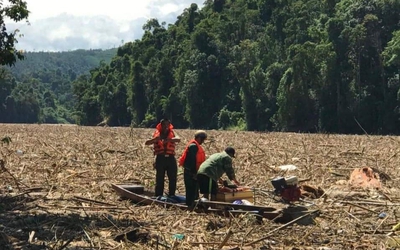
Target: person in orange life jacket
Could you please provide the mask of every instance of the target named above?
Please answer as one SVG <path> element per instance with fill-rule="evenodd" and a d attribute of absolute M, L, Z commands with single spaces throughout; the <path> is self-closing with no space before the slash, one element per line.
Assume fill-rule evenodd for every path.
<path fill-rule="evenodd" d="M 177 164 L 175 156 L 175 144 L 180 142 L 180 138 L 175 135 L 171 122 L 167 119 L 162 119 L 156 127 L 156 129 L 153 135 L 153 138 L 146 141 L 144 145 L 154 145 L 154 154 L 156 155 L 155 162 L 156 175 L 155 192 L 155 196 L 162 196 L 164 191 L 164 184 L 165 174 L 166 172 L 169 182 L 169 189 L 168 196 L 174 196 L 175 194 L 177 182 Z"/>
<path fill-rule="evenodd" d="M 199 198 L 199 190 L 196 177 L 198 168 L 204 162 L 206 158 L 204 150 L 201 145 L 207 138 L 206 132 L 202 130 L 198 130 L 195 134 L 193 139 L 189 142 L 179 160 L 179 166 L 182 166 L 184 169 L 184 180 L 186 195 L 186 204 L 189 208 L 193 208 L 195 200 Z"/>

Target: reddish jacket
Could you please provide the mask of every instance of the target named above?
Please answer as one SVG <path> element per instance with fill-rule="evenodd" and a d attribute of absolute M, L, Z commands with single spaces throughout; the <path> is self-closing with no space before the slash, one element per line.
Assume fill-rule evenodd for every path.
<path fill-rule="evenodd" d="M 179 160 L 179 166 L 183 166 L 184 165 L 188 150 L 189 146 L 193 143 L 195 143 L 198 149 L 196 157 L 196 170 L 198 170 L 201 164 L 206 160 L 205 151 L 197 141 L 193 139 L 187 145 L 182 155 Z"/>
<path fill-rule="evenodd" d="M 154 143 L 154 154 L 157 155 L 163 154 L 164 155 L 175 155 L 175 143 L 173 142 L 165 142 L 162 140 L 157 141 L 159 142 Z M 157 137 L 161 135 L 161 129 L 162 127 L 160 122 L 156 127 L 156 129 L 153 135 L 153 138 Z M 175 137 L 175 135 L 173 131 L 173 127 L 171 124 L 168 129 L 169 133 L 168 131 L 167 139 L 171 139 Z"/>

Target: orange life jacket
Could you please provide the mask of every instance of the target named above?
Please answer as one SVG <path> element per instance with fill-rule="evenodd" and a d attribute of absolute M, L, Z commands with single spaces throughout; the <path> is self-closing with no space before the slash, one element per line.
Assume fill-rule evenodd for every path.
<path fill-rule="evenodd" d="M 175 155 L 175 143 L 173 142 L 164 142 L 161 140 L 157 141 L 159 142 L 154 143 L 154 154 L 157 155 L 163 154 L 164 155 Z M 153 138 L 160 136 L 161 132 L 161 124 L 158 124 L 155 131 L 153 135 Z M 173 131 L 173 127 L 171 124 L 169 127 L 169 132 L 167 138 L 170 139 L 174 138 L 175 136 L 174 132 Z"/>
<path fill-rule="evenodd" d="M 196 170 L 198 170 L 201 164 L 206 160 L 205 151 L 197 141 L 193 139 L 187 145 L 182 155 L 179 160 L 179 166 L 183 166 L 186 158 L 189 146 L 193 143 L 195 143 L 198 148 L 198 150 L 196 156 Z"/>

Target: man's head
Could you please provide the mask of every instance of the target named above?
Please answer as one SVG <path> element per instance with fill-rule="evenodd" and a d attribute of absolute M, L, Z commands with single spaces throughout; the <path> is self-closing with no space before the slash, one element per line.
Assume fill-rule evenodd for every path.
<path fill-rule="evenodd" d="M 165 132 L 165 131 L 169 129 L 170 125 L 170 123 L 169 119 L 165 118 L 166 119 L 161 119 L 160 122 L 161 126 L 161 130 Z"/>
<path fill-rule="evenodd" d="M 200 144 L 202 144 L 207 138 L 207 133 L 203 130 L 199 130 L 195 132 L 195 140 Z"/>
<path fill-rule="evenodd" d="M 232 147 L 227 147 L 226 149 L 225 147 L 225 152 L 232 157 L 235 158 L 235 149 Z"/>

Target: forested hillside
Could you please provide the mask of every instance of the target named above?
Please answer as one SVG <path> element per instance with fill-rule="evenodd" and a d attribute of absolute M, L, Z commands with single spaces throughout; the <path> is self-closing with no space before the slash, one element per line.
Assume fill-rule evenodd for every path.
<path fill-rule="evenodd" d="M 150 20 L 143 26 L 145 33 L 140 40 L 132 41 L 120 47 L 110 63 L 104 63 L 91 70 L 89 75 L 80 75 L 73 83 L 75 122 L 84 125 L 95 125 L 105 120 L 111 126 L 129 125 L 148 126 L 164 116 L 169 117 L 176 128 L 236 129 L 344 133 L 365 133 L 400 134 L 399 111 L 400 95 L 399 91 L 400 53 L 400 0 L 207 0 L 201 11 L 195 3 L 185 9 L 175 23 L 167 26 L 155 19 Z M 36 88 L 34 83 L 29 83 L 28 88 Z"/>
<path fill-rule="evenodd" d="M 78 78 L 73 84 L 80 124 L 93 125 L 105 119 L 111 125 L 127 125 L 132 120 L 134 124 L 145 126 L 164 116 L 171 118 L 175 127 L 207 128 L 212 129 L 233 127 L 251 130 L 314 131 L 345 133 L 400 133 L 399 118 L 400 14 L 400 1 L 388 0 L 209 0 L 201 10 L 194 3 L 180 15 L 176 23 L 167 27 L 156 20 L 149 20 L 144 27 L 145 33 L 141 40 L 128 43 L 118 49 L 117 56 L 108 64 L 91 71 L 91 76 Z"/>
<path fill-rule="evenodd" d="M 103 50 L 98 49 L 92 50 L 78 50 L 62 52 L 24 52 L 24 60 L 17 61 L 14 67 L 9 68 L 18 81 L 25 75 L 34 75 L 40 71 L 44 71 L 55 72 L 59 74 L 67 74 L 74 80 L 77 76 L 88 73 L 92 69 L 99 66 L 100 62 L 110 63 L 111 59 L 116 55 L 117 48 L 113 49 Z"/>
<path fill-rule="evenodd" d="M 110 49 L 108 50 L 78 50 L 66 52 L 28 52 L 24 53 L 24 60 L 17 61 L 14 66 L 0 68 L 0 122 L 29 123 L 74 123 L 74 108 L 75 104 L 71 84 L 79 75 L 89 74 L 90 70 L 100 65 L 100 63 L 108 64 L 116 53 L 117 49 Z"/>

